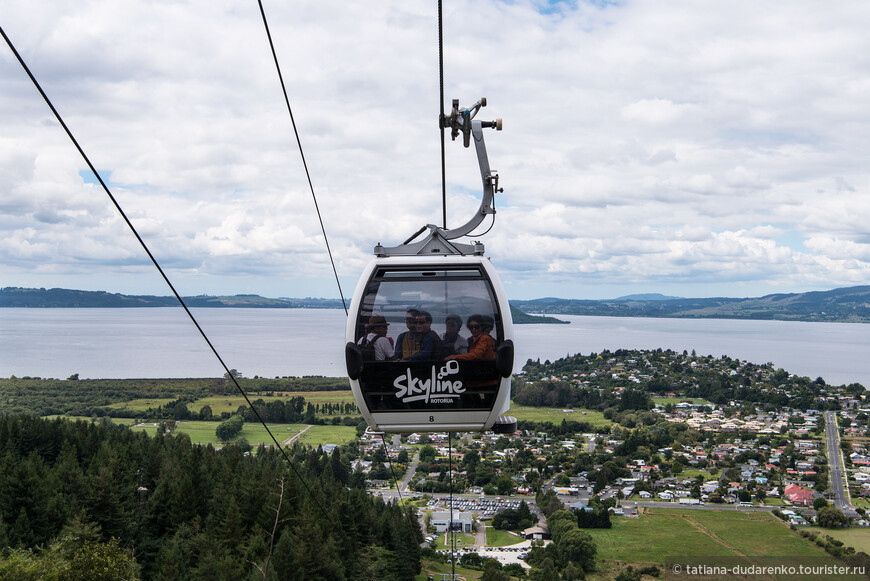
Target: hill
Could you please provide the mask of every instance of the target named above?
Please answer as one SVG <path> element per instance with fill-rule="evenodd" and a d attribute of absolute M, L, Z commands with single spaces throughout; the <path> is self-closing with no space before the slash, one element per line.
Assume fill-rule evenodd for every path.
<path fill-rule="evenodd" d="M 598 316 L 707 318 L 721 318 L 870 323 L 870 285 L 830 290 L 788 294 L 773 294 L 755 298 L 679 298 L 665 297 L 657 300 L 643 294 L 640 299 L 629 297 L 605 300 L 583 300 L 548 298 L 523 301 L 512 301 L 513 305 L 529 313 L 544 313 L 552 315 L 575 315 Z"/>
<path fill-rule="evenodd" d="M 522 311 L 512 304 L 510 304 L 512 321 L 515 324 L 569 324 L 570 322 L 561 320 L 554 317 L 542 315 L 533 315 Z"/>
<path fill-rule="evenodd" d="M 671 300 L 683 298 L 684 297 L 680 297 L 663 295 L 659 293 L 643 293 L 639 294 L 634 294 L 618 297 L 612 300 L 625 300 L 644 301 L 667 300 Z"/>
<path fill-rule="evenodd" d="M 150 307 L 175 307 L 180 306 L 174 296 L 130 295 L 100 291 L 81 291 L 83 290 L 7 287 L 0 289 L 0 307 L 43 308 L 127 308 Z M 203 295 L 183 297 L 187 307 L 240 308 L 344 308 L 340 299 L 309 298 L 268 298 L 252 294 L 241 294 L 228 296 L 215 296 Z"/>
<path fill-rule="evenodd" d="M 102 291 L 83 291 L 81 290 L 7 287 L 0 289 L 0 307 L 27 308 L 118 308 L 179 307 L 178 300 L 171 296 L 135 295 L 127 295 Z M 239 308 L 322 308 L 339 309 L 344 307 L 339 299 L 309 298 L 268 298 L 252 294 L 242 294 L 229 296 L 212 296 L 204 295 L 183 297 L 185 303 L 188 307 Z M 530 315 L 510 306 L 514 324 L 539 324 L 568 323 L 550 316 Z"/>
<path fill-rule="evenodd" d="M 829 290 L 787 294 L 773 294 L 755 298 L 683 298 L 652 294 L 631 295 L 615 299 L 593 300 L 564 299 L 551 297 L 531 300 L 512 300 L 511 306 L 514 323 L 565 323 L 551 315 L 573 315 L 639 317 L 720 318 L 870 323 L 870 285 Z M 43 308 L 98 308 L 163 307 L 179 306 L 173 296 L 134 295 L 82 290 L 7 287 L 0 289 L 0 307 Z M 343 308 L 341 300 L 321 298 L 268 298 L 252 294 L 214 296 L 204 295 L 183 297 L 188 307 L 240 308 Z"/>

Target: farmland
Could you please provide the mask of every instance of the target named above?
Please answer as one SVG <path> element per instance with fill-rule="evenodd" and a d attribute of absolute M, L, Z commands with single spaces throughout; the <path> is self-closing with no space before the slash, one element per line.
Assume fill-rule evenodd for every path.
<path fill-rule="evenodd" d="M 600 578 L 593 575 L 592 579 L 610 579 L 609 572 L 616 564 L 655 565 L 662 566 L 669 557 L 713 557 L 758 556 L 783 557 L 792 555 L 830 558 L 832 563 L 838 562 L 816 545 L 797 535 L 771 514 L 758 512 L 700 510 L 686 511 L 671 509 L 649 508 L 638 519 L 623 518 L 614 519 L 612 529 L 586 529 L 598 545 L 598 557 L 601 561 Z"/>
<path fill-rule="evenodd" d="M 297 441 L 305 444 L 315 446 L 326 444 L 341 444 L 351 440 L 356 437 L 356 428 L 345 426 L 317 425 L 311 426 L 300 424 L 267 424 L 269 429 L 282 445 L 301 433 Z M 175 432 L 186 434 L 193 443 L 219 445 L 220 442 L 216 436 L 215 431 L 218 424 L 214 422 L 196 421 L 176 422 Z M 268 446 L 275 445 L 264 427 L 259 424 L 247 423 L 239 436 L 245 439 L 254 447 L 261 443 Z M 157 433 L 158 423 L 152 422 L 147 422 L 134 425 L 132 429 L 141 429 L 153 436 Z"/>

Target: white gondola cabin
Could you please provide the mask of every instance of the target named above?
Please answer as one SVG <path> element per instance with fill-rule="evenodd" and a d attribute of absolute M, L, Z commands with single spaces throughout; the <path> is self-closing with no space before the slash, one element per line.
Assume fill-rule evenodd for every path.
<path fill-rule="evenodd" d="M 374 260 L 363 275 L 354 295 L 346 332 L 346 357 L 351 387 L 362 414 L 372 429 L 387 432 L 450 431 L 477 431 L 490 429 L 509 408 L 510 383 L 513 361 L 512 325 L 509 306 L 500 282 L 490 262 L 482 256 L 438 256 L 429 258 L 411 257 L 393 257 Z M 372 343 L 385 336 L 391 348 L 388 359 L 384 349 L 373 349 Z"/>
<path fill-rule="evenodd" d="M 355 400 L 371 430 L 389 432 L 515 430 L 516 419 L 501 415 L 508 411 L 514 352 L 510 307 L 501 284 L 480 243 L 462 244 L 453 240 L 470 234 L 487 216 L 495 214 L 494 196 L 498 188 L 498 175 L 489 168 L 482 129 L 486 127 L 501 129 L 501 120 L 486 122 L 471 120 L 486 102 L 483 98 L 469 109 L 461 109 L 454 99 L 451 115 L 442 117 L 442 128 L 451 127 L 454 140 L 462 132 L 465 146 L 475 143 L 483 184 L 483 195 L 479 212 L 464 225 L 450 230 L 429 224 L 401 245 L 388 248 L 375 246 L 376 257 L 363 274 L 352 299 L 346 331 L 346 368 Z M 411 243 L 428 228 L 429 234 L 423 240 Z"/>

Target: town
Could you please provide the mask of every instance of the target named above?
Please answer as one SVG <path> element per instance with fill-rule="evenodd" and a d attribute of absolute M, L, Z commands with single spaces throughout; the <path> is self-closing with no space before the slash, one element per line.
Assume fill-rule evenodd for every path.
<path fill-rule="evenodd" d="M 461 554 L 472 552 L 529 569 L 525 560 L 534 539 L 550 539 L 546 518 L 558 510 L 572 510 L 583 528 L 607 527 L 612 519 L 640 519 L 648 508 L 708 509 L 771 512 L 792 527 L 820 526 L 830 528 L 870 526 L 864 515 L 870 507 L 870 455 L 867 451 L 869 406 L 862 385 L 830 386 L 821 378 L 796 377 L 766 364 L 666 350 L 623 350 L 567 357 L 553 362 L 529 361 L 515 379 L 514 405 L 549 407 L 549 420 L 520 422 L 515 434 L 408 434 L 395 437 L 385 446 L 380 435 L 366 434 L 361 439 L 355 467 L 368 473 L 370 491 L 384 497 L 426 498 L 418 510 L 429 540 L 451 558 L 459 558 L 445 533 L 451 527 L 465 533 L 512 523 L 516 550 L 493 553 L 483 534 L 465 544 Z M 529 507 L 530 519 L 499 518 L 500 513 L 514 517 L 522 502 Z M 830 553 L 849 554 L 850 548 L 834 544 Z M 398 486 L 388 475 L 399 468 L 403 477 Z"/>

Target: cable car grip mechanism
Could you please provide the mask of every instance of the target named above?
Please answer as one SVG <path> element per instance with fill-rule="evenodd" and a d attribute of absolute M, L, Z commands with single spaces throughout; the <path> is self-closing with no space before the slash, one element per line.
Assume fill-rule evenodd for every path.
<path fill-rule="evenodd" d="M 468 244 L 450 241 L 467 235 L 480 225 L 487 215 L 495 215 L 494 195 L 503 191 L 498 185 L 499 178 L 497 172 L 490 168 L 483 133 L 483 128 L 494 128 L 498 131 L 502 130 L 503 124 L 500 118 L 493 121 L 473 120 L 481 108 L 486 106 L 486 98 L 483 97 L 470 108 L 460 108 L 458 99 L 453 100 L 450 114 L 440 116 L 440 128 L 451 130 L 451 137 L 454 141 L 462 134 L 464 147 L 469 147 L 473 138 L 478 159 L 483 187 L 483 193 L 479 209 L 469 221 L 457 228 L 447 229 L 429 223 L 421 228 L 401 245 L 390 247 L 385 247 L 379 244 L 374 247 L 374 254 L 379 257 L 397 256 L 440 255 L 484 255 L 484 245 L 478 241 Z M 412 241 L 429 229 L 429 234 L 423 239 L 417 242 Z"/>

